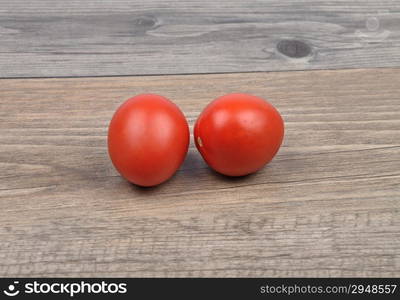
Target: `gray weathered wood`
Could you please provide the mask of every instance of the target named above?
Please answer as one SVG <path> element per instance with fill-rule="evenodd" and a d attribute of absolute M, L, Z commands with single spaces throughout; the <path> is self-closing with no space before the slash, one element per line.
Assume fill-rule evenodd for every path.
<path fill-rule="evenodd" d="M 354 70 L 205 75 L 62 79 L 5 79 L 0 82 L 0 276 L 400 276 L 400 69 L 377 69 L 373 70 Z M 232 91 L 248 92 L 267 98 L 281 111 L 286 123 L 286 134 L 283 146 L 275 159 L 266 168 L 254 175 L 238 179 L 222 177 L 209 170 L 193 147 L 180 171 L 168 182 L 156 188 L 144 189 L 133 186 L 117 175 L 108 158 L 106 146 L 107 125 L 114 111 L 123 100 L 137 93 L 154 92 L 167 96 L 180 106 L 192 125 L 200 110 L 213 98 Z"/>
<path fill-rule="evenodd" d="M 289 70 L 400 66 L 400 2 L 396 0 L 343 1 L 291 0 L 287 1 L 275 0 L 252 1 L 234 0 L 173 0 L 169 1 L 157 0 L 107 0 L 68 1 L 60 0 L 0 0 L 0 77 L 87 76 L 151 74 L 202 73 Z"/>

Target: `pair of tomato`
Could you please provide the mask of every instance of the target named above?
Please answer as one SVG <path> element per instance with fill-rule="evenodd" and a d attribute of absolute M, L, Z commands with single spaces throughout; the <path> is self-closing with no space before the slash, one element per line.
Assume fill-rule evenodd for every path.
<path fill-rule="evenodd" d="M 177 106 L 166 98 L 158 95 L 150 94 L 142 94 L 129 99 L 118 108 L 113 117 L 109 126 L 108 139 L 108 148 L 110 157 L 118 172 L 129 181 L 141 186 L 152 186 L 157 185 L 167 180 L 175 173 L 182 163 L 188 150 L 190 136 L 188 124 L 183 114 Z M 269 103 L 258 97 L 245 94 L 229 94 L 216 99 L 210 103 L 199 116 L 194 128 L 194 137 L 196 146 L 207 164 L 217 172 L 230 176 L 240 176 L 249 174 L 257 171 L 270 161 L 278 151 L 283 139 L 284 131 L 284 123 L 278 111 Z"/>

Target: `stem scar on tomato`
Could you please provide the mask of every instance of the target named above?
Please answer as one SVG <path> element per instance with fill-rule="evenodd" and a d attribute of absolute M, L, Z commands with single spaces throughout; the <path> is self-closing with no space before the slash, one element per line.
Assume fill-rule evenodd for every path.
<path fill-rule="evenodd" d="M 197 137 L 197 141 L 199 146 L 202 147 L 203 147 L 202 141 L 200 137 Z"/>

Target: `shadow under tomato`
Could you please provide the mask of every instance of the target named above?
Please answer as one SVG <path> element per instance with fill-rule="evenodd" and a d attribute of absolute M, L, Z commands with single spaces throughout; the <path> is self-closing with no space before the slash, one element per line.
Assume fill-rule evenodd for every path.
<path fill-rule="evenodd" d="M 193 150 L 189 150 L 184 162 L 175 174 L 168 180 L 156 186 L 148 187 L 139 186 L 135 184 L 125 181 L 131 190 L 138 196 L 159 196 L 165 193 L 174 193 L 179 194 L 180 192 L 187 191 L 188 186 L 195 187 L 196 190 L 201 190 L 205 188 L 210 188 L 210 180 L 216 188 L 240 185 L 247 183 L 253 180 L 261 170 L 255 173 L 242 176 L 230 176 L 224 175 L 215 171 L 206 164 L 200 154 Z M 204 187 L 200 186 L 204 183 Z"/>
<path fill-rule="evenodd" d="M 189 150 L 183 163 L 178 171 L 187 174 L 188 177 L 192 176 L 194 180 L 198 173 L 198 171 L 203 169 L 207 166 L 200 155 L 196 150 Z"/>
<path fill-rule="evenodd" d="M 184 189 L 185 187 L 182 183 L 182 178 L 183 181 L 188 180 L 195 180 L 198 174 L 198 170 L 201 169 L 202 162 L 201 161 L 201 157 L 190 151 L 187 155 L 184 161 L 180 167 L 171 178 L 160 184 L 155 186 L 148 187 L 140 186 L 130 182 L 126 181 L 126 182 L 135 193 L 139 195 L 160 195 L 163 191 L 166 192 L 174 190 L 175 192 L 179 192 L 181 188 Z"/>
<path fill-rule="evenodd" d="M 231 176 L 225 175 L 216 171 L 209 167 L 208 168 L 208 173 L 212 176 L 217 180 L 219 181 L 233 183 L 246 182 L 250 180 L 256 176 L 259 171 L 250 174 L 239 176 Z"/>
<path fill-rule="evenodd" d="M 144 195 L 159 194 L 162 189 L 162 187 L 165 183 L 155 186 L 148 187 L 140 186 L 130 182 L 126 181 L 126 183 L 136 194 L 140 195 Z"/>

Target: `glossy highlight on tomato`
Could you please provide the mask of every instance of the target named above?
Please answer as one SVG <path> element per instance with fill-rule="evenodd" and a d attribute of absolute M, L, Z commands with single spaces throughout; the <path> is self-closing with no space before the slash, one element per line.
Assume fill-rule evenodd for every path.
<path fill-rule="evenodd" d="M 275 156 L 279 149 L 283 140 L 284 132 L 284 123 L 282 118 L 278 111 L 269 103 L 263 99 L 258 97 L 246 94 L 229 94 L 218 98 L 209 104 L 203 111 L 197 120 L 194 129 L 194 135 L 195 143 L 197 148 L 208 165 L 216 171 L 225 175 L 232 176 L 241 176 L 253 173 L 260 169 L 271 160 Z"/>
<path fill-rule="evenodd" d="M 119 173 L 126 179 L 131 182 L 141 186 L 155 186 L 167 180 L 175 173 L 182 163 L 187 153 L 190 137 L 188 125 L 184 115 L 176 105 L 166 98 L 155 94 L 142 94 L 131 98 L 124 102 L 116 111 L 110 123 L 108 133 L 108 151 L 113 164 Z"/>

